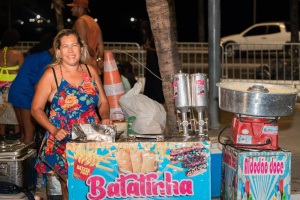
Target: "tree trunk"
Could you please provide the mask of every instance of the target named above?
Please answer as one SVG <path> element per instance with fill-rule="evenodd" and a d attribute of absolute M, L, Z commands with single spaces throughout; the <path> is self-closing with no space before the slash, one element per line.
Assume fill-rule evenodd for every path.
<path fill-rule="evenodd" d="M 178 135 L 178 128 L 176 116 L 176 111 L 174 103 L 173 98 L 174 91 L 172 82 L 171 75 L 178 73 L 182 69 L 182 65 L 179 56 L 174 34 L 173 29 L 171 22 L 169 8 L 168 4 L 168 0 L 146 0 L 146 4 L 152 32 L 154 37 L 155 45 L 158 57 L 158 61 L 162 80 L 163 91 L 167 107 L 168 119 L 169 126 L 170 130 L 170 135 Z"/>
<path fill-rule="evenodd" d="M 62 8 L 64 8 L 64 2 L 61 0 L 52 0 L 51 9 L 54 9 L 57 23 L 57 30 L 58 32 L 62 30 L 63 29 L 64 29 L 63 17 Z"/>
<path fill-rule="evenodd" d="M 175 38 L 175 41 L 178 41 L 178 36 L 177 27 L 176 16 L 175 1 L 173 0 L 168 0 L 169 6 L 170 11 L 171 23 L 172 24 Z"/>
<path fill-rule="evenodd" d="M 62 11 L 61 7 L 59 12 L 56 12 L 57 27 L 57 30 L 58 32 L 64 29 L 63 16 Z"/>

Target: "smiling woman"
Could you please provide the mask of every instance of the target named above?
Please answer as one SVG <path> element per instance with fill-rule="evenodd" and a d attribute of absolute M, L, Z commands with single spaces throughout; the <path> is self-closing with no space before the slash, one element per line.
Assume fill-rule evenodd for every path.
<path fill-rule="evenodd" d="M 57 53 L 61 56 L 62 60 L 62 66 L 67 69 L 70 67 L 78 67 L 78 61 L 80 57 L 80 54 L 82 50 L 82 48 L 78 42 L 77 43 L 77 39 L 75 35 L 70 35 L 70 36 L 62 38 L 62 44 L 60 49 L 58 49 Z M 75 81 L 77 80 L 75 79 L 74 79 Z M 78 86 L 80 84 L 79 82 Z"/>
<path fill-rule="evenodd" d="M 100 121 L 96 113 L 96 109 L 99 109 L 99 113 L 102 120 L 102 124 L 111 126 L 112 122 L 109 118 L 109 104 L 99 77 L 95 69 L 88 64 L 89 56 L 86 45 L 83 42 L 77 32 L 69 29 L 65 29 L 58 33 L 54 41 L 54 63 L 47 66 L 48 68 L 40 80 L 37 86 L 36 92 L 33 99 L 31 110 L 33 116 L 47 131 L 40 150 L 40 155 L 45 155 L 45 158 L 38 157 L 36 165 L 37 171 L 41 173 L 49 173 L 58 172 L 62 177 L 66 177 L 68 172 L 65 153 L 63 148 L 69 140 L 73 122 L 74 123 L 100 124 Z M 68 199 L 68 193 L 67 186 L 64 179 L 61 180 L 63 199 Z M 44 112 L 44 108 L 47 101 L 51 103 L 49 120 Z M 56 144 L 60 145 L 57 150 L 53 150 Z"/>

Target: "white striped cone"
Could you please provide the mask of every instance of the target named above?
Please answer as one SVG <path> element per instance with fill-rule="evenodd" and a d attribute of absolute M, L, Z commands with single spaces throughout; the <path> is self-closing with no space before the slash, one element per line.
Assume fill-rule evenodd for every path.
<path fill-rule="evenodd" d="M 121 77 L 118 70 L 117 65 L 113 56 L 113 53 L 110 51 L 108 51 L 104 53 L 104 75 L 103 73 L 104 79 L 104 89 L 106 93 L 110 106 L 110 119 L 113 120 L 125 120 L 123 112 L 119 103 L 118 102 L 120 97 L 125 94 L 125 90 L 123 85 L 122 82 Z"/>

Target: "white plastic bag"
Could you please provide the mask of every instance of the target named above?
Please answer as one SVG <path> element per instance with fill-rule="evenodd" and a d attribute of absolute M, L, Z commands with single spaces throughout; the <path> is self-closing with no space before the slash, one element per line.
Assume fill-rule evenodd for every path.
<path fill-rule="evenodd" d="M 126 118 L 133 116 L 137 118 L 133 123 L 131 129 L 136 132 L 142 134 L 162 134 L 165 128 L 166 122 L 166 113 L 164 107 L 159 103 L 155 101 L 140 93 L 142 86 L 142 82 L 137 82 L 132 89 L 127 92 L 127 93 L 120 97 L 119 102 L 124 113 Z"/>

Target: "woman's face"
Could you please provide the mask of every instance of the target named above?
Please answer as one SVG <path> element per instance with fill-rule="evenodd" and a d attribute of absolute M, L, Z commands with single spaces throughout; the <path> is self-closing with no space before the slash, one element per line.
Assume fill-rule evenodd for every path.
<path fill-rule="evenodd" d="M 79 44 L 75 35 L 68 35 L 70 36 L 65 36 L 61 38 L 61 45 L 59 49 L 58 50 L 62 58 L 63 65 L 64 64 L 72 66 L 78 66 L 80 58 L 81 50 L 80 44 Z"/>

